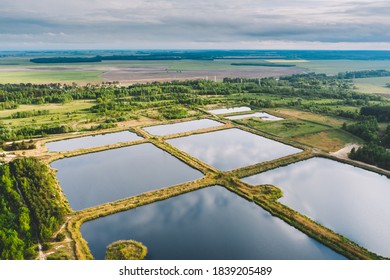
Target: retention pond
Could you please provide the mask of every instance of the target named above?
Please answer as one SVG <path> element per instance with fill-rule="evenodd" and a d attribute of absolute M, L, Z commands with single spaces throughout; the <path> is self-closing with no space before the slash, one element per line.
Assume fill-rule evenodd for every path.
<path fill-rule="evenodd" d="M 142 144 L 138 145 L 115 149 L 68 158 L 55 161 L 50 165 L 57 170 L 57 177 L 64 192 L 72 208 L 76 210 L 98 205 L 104 203 L 118 200 L 153 190 L 194 180 L 203 177 L 202 173 L 190 167 L 171 155 L 151 144 Z"/>
<path fill-rule="evenodd" d="M 283 120 L 283 118 L 277 117 L 273 115 L 267 113 L 261 112 L 256 112 L 256 113 L 240 115 L 237 115 L 225 117 L 226 119 L 233 120 L 243 119 L 250 118 L 259 118 L 265 121 L 274 121 Z"/>
<path fill-rule="evenodd" d="M 225 108 L 210 110 L 206 112 L 217 115 L 222 114 L 226 114 L 235 113 L 251 111 L 251 108 L 247 107 L 233 107 L 231 108 Z"/>
<path fill-rule="evenodd" d="M 275 217 L 271 215 L 260 207 L 219 186 L 215 186 L 182 195 L 141 207 L 88 222 L 82 225 L 81 232 L 87 242 L 93 255 L 97 259 L 104 259 L 106 246 L 114 241 L 133 239 L 141 242 L 148 247 L 147 259 L 176 259 L 180 260 L 193 259 L 314 259 L 344 259 L 344 257 L 338 254 Z"/>
<path fill-rule="evenodd" d="M 242 179 L 243 181 L 253 185 L 270 184 L 277 186 L 283 191 L 283 197 L 278 201 L 309 217 L 327 227 L 341 234 L 369 250 L 386 257 L 390 257 L 390 200 L 390 180 L 385 176 L 359 168 L 324 158 L 314 158 Z"/>
<path fill-rule="evenodd" d="M 49 152 L 61 152 L 74 150 L 91 148 L 96 147 L 119 143 L 123 142 L 127 142 L 144 139 L 129 131 L 121 131 L 123 132 L 110 133 L 91 136 L 80 137 L 76 138 L 57 141 L 46 143 L 46 146 L 49 150 Z"/>
<path fill-rule="evenodd" d="M 288 145 L 235 128 L 178 138 L 168 140 L 167 142 L 189 154 L 220 170 L 225 171 L 236 169 L 254 164 L 273 160 L 282 157 L 300 152 L 301 150 Z"/>
<path fill-rule="evenodd" d="M 195 120 L 170 124 L 147 127 L 142 128 L 151 134 L 159 136 L 165 136 L 170 134 L 174 134 L 187 132 L 208 128 L 220 126 L 224 125 L 225 124 L 219 122 L 208 119 L 202 119 L 198 120 Z"/>

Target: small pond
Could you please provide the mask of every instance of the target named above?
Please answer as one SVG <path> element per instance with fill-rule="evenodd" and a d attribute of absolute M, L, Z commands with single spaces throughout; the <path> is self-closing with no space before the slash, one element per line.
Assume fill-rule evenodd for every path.
<path fill-rule="evenodd" d="M 242 112 L 251 111 L 251 108 L 247 107 L 243 106 L 245 107 L 241 107 L 223 108 L 219 109 L 209 110 L 207 112 L 215 115 L 224 114 L 237 113 Z"/>
<path fill-rule="evenodd" d="M 265 121 L 272 121 L 283 120 L 283 118 L 277 117 L 267 113 L 261 112 L 255 112 L 257 113 L 249 114 L 239 115 L 224 117 L 227 119 L 233 120 L 249 118 L 259 118 Z"/>
<path fill-rule="evenodd" d="M 171 124 L 161 125 L 149 127 L 144 127 L 143 129 L 151 134 L 161 136 L 165 136 L 170 134 L 174 134 L 187 132 L 208 128 L 219 126 L 223 126 L 224 124 L 223 123 L 208 119 L 201 119 L 199 120 L 195 120 Z"/>
<path fill-rule="evenodd" d="M 46 146 L 49 150 L 49 152 L 61 152 L 81 149 L 85 149 L 89 148 L 102 146 L 124 142 L 128 142 L 143 139 L 134 133 L 129 131 L 123 131 L 121 132 L 102 134 L 91 136 L 80 137 L 76 138 L 57 141 L 46 143 Z"/>

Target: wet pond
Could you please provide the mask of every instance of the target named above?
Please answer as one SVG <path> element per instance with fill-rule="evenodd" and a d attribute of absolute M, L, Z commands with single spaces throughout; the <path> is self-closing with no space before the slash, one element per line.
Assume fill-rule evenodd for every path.
<path fill-rule="evenodd" d="M 267 113 L 261 112 L 258 112 L 251 114 L 238 115 L 226 117 L 224 118 L 228 119 L 233 120 L 249 118 L 259 118 L 265 121 L 272 121 L 283 120 L 283 118 L 277 117 Z"/>
<path fill-rule="evenodd" d="M 49 150 L 49 152 L 59 152 L 90 148 L 95 147 L 103 146 L 113 144 L 124 142 L 128 142 L 143 139 L 134 133 L 129 131 L 121 131 L 123 132 L 110 133 L 91 136 L 80 137 L 76 138 L 57 141 L 46 143 L 46 146 Z"/>
<path fill-rule="evenodd" d="M 225 171 L 236 169 L 254 164 L 272 160 L 289 155 L 301 152 L 301 150 L 281 143 L 276 141 L 259 136 L 236 128 L 178 138 L 168 140 L 167 142 L 191 155 L 220 170 Z"/>
<path fill-rule="evenodd" d="M 55 161 L 50 165 L 57 170 L 57 177 L 64 192 L 71 206 L 74 210 L 78 210 L 108 202 L 114 201 L 149 191 L 194 180 L 203 177 L 202 173 L 190 167 L 164 151 L 151 144 L 142 144 L 138 145 L 115 149 L 68 158 Z"/>
<path fill-rule="evenodd" d="M 199 120 L 195 120 L 183 122 L 181 122 L 173 124 L 161 125 L 149 127 L 144 127 L 143 129 L 151 134 L 161 136 L 165 136 L 165 135 L 181 133 L 193 131 L 208 128 L 225 125 L 223 123 L 208 119 L 201 119 Z"/>
<path fill-rule="evenodd" d="M 148 247 L 148 259 L 278 259 L 344 259 L 344 257 L 338 254 L 275 217 L 271 215 L 260 207 L 219 186 L 215 186 L 182 195 L 162 201 L 88 222 L 82 225 L 81 232 L 87 242 L 93 255 L 97 259 L 104 259 L 106 245 L 118 240 L 134 239 L 141 242 Z"/>
<path fill-rule="evenodd" d="M 242 112 L 251 111 L 251 108 L 247 107 L 234 107 L 230 108 L 223 108 L 219 109 L 209 110 L 207 112 L 215 115 L 224 114 L 237 113 Z"/>
<path fill-rule="evenodd" d="M 242 179 L 245 182 L 256 185 L 265 184 L 273 184 L 282 189 L 284 195 L 280 202 L 292 208 L 370 250 L 383 256 L 390 257 L 390 200 L 390 179 L 382 175 L 349 165 L 322 158 L 314 158 Z"/>

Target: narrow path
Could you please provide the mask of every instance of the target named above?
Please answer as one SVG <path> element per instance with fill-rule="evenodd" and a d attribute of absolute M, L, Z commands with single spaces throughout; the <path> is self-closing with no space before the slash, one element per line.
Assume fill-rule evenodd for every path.
<path fill-rule="evenodd" d="M 42 250 L 42 246 L 40 242 L 38 242 L 38 258 L 36 259 L 41 260 L 46 260 L 46 257 Z"/>
<path fill-rule="evenodd" d="M 353 148 L 357 149 L 358 148 L 362 145 L 356 144 L 347 144 L 345 147 L 335 152 L 329 153 L 332 155 L 338 158 L 345 159 L 349 160 L 348 155 Z"/>

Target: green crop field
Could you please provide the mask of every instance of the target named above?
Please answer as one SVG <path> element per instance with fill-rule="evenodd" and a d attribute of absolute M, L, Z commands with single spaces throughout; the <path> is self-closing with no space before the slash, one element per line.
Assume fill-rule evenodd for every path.
<path fill-rule="evenodd" d="M 51 70 L 49 71 L 29 71 L 0 72 L 0 83 L 4 84 L 7 83 L 44 83 L 67 82 L 98 82 L 102 80 L 100 76 L 104 71 L 61 71 Z"/>
<path fill-rule="evenodd" d="M 354 83 L 357 88 L 357 91 L 364 93 L 369 93 L 386 94 L 390 94 L 390 88 L 387 88 L 385 84 L 390 83 L 390 77 L 377 77 L 375 78 L 366 78 L 356 79 L 355 78 Z"/>

